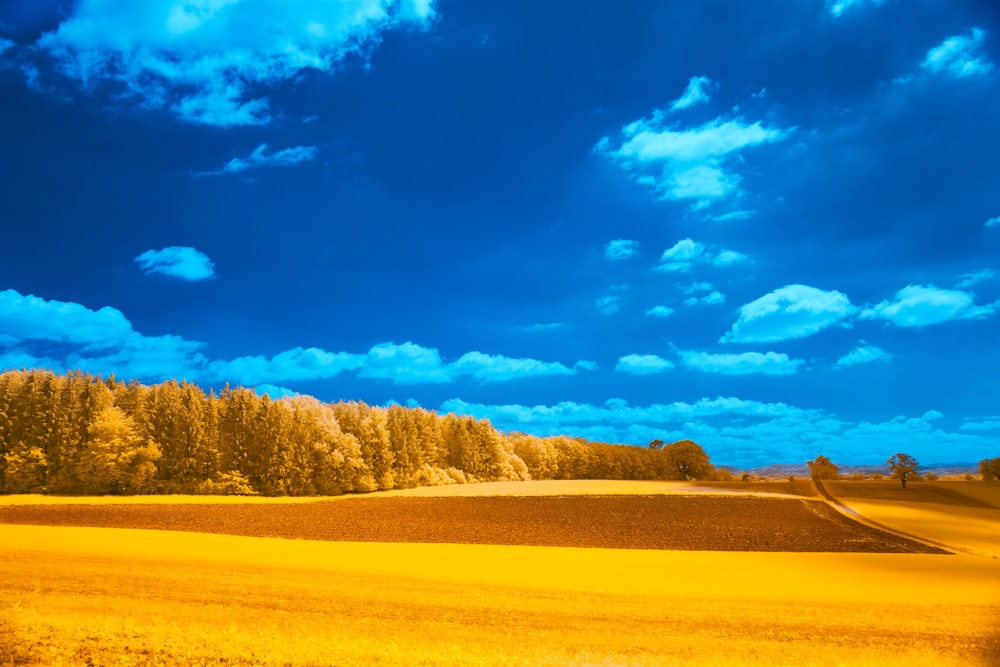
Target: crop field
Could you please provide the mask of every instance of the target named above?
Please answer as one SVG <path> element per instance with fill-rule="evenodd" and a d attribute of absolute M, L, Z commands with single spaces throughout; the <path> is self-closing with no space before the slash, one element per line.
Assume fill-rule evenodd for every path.
<path fill-rule="evenodd" d="M 413 493 L 311 502 L 153 501 L 139 504 L 67 499 L 43 506 L 33 497 L 0 504 L 0 665 L 890 665 L 1000 665 L 1000 565 L 997 560 L 964 553 L 946 554 L 848 522 L 819 501 L 793 497 L 700 493 L 673 487 L 658 495 L 641 486 L 600 494 L 600 485 L 589 485 L 588 495 L 570 496 L 564 486 L 525 483 L 525 495 L 434 497 Z M 697 537 L 641 538 L 643 533 L 691 534 Z M 485 544 L 489 528 L 506 538 Z M 949 505 L 960 521 L 968 506 Z M 408 525 L 423 526 L 423 533 L 406 533 Z M 797 540 L 811 540 L 811 547 L 793 548 Z M 651 538 L 659 547 L 634 544 Z"/>

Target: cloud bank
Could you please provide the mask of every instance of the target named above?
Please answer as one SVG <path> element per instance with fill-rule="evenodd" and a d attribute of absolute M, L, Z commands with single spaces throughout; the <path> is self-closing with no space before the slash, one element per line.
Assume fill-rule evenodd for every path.
<path fill-rule="evenodd" d="M 155 382 L 177 377 L 208 384 L 228 382 L 250 386 L 328 379 L 352 371 L 360 378 L 392 382 L 399 385 L 449 383 L 464 379 L 481 383 L 504 382 L 533 377 L 567 375 L 597 369 L 597 364 L 581 359 L 570 368 L 562 363 L 468 352 L 451 362 L 443 361 L 438 350 L 407 342 L 400 344 L 388 342 L 375 345 L 365 353 L 333 352 L 314 347 L 289 349 L 270 357 L 259 355 L 238 357 L 230 360 L 211 359 L 203 352 L 204 344 L 173 336 L 147 337 L 136 331 L 119 310 L 107 306 L 96 311 L 75 303 L 48 300 L 6 289 L 0 297 L 0 369 L 35 367 L 63 371 L 77 369 Z"/>

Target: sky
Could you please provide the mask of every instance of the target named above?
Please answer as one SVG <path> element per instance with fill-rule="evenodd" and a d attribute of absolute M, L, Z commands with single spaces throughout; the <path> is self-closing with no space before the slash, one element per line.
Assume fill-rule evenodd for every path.
<path fill-rule="evenodd" d="M 276 397 L 294 393 L 383 405 L 391 402 L 489 418 L 499 429 L 640 445 L 689 438 L 701 444 L 714 463 L 744 467 L 803 462 L 822 454 L 841 464 L 880 464 L 900 450 L 924 463 L 976 462 L 1000 454 L 1000 7 L 994 0 L 514 1 L 406 0 L 38 0 L 0 4 L 0 368 L 76 369 L 146 382 L 187 379 L 208 389 L 242 385 Z"/>

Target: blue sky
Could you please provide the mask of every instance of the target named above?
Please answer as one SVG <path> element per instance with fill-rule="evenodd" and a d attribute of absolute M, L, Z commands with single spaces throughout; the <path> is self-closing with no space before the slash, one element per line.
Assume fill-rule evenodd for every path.
<path fill-rule="evenodd" d="M 925 463 L 970 461 L 1000 454 L 1000 86 L 1000 7 L 990 0 L 776 0 L 756 2 L 462 2 L 446 0 L 150 0 L 59 0 L 0 4 L 0 368 L 81 369 L 151 382 L 182 377 L 218 389 L 227 383 L 381 404 L 393 401 L 490 418 L 501 429 L 630 443 L 693 438 L 716 462 L 745 467 L 828 456 L 840 463 L 879 463 L 901 450 Z"/>

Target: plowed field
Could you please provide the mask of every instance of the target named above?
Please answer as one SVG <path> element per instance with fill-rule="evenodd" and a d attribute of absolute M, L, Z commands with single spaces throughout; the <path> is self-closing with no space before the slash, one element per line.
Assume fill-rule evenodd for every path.
<path fill-rule="evenodd" d="M 649 495 L 645 496 L 460 497 L 444 498 L 367 498 L 299 504 L 209 505 L 36 505 L 0 506 L 0 523 L 43 525 L 157 529 L 249 536 L 361 542 L 407 542 L 677 550 L 789 552 L 946 553 L 857 523 L 845 518 L 820 501 L 791 498 L 708 495 Z"/>

